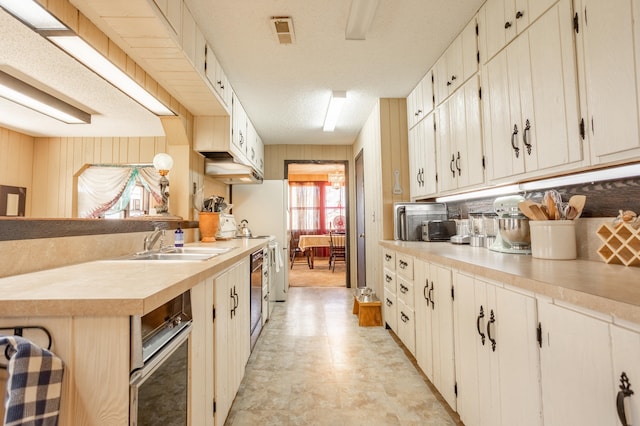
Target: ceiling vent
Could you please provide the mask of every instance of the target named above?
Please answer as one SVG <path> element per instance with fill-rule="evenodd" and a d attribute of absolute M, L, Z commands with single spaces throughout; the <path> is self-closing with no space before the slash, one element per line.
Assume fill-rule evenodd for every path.
<path fill-rule="evenodd" d="M 277 39 L 280 44 L 291 44 L 295 43 L 295 35 L 293 29 L 293 23 L 291 17 L 272 17 L 271 20 L 272 27 Z"/>

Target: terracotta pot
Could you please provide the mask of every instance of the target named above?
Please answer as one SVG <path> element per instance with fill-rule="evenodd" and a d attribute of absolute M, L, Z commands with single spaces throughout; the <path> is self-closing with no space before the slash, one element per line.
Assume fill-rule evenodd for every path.
<path fill-rule="evenodd" d="M 199 212 L 199 228 L 202 242 L 212 242 L 216 241 L 215 235 L 218 231 L 219 223 L 220 220 L 218 212 Z"/>

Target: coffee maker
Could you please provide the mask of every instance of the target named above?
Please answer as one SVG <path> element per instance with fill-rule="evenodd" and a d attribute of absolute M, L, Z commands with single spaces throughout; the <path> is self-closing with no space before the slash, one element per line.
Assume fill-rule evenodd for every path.
<path fill-rule="evenodd" d="M 498 217 L 498 230 L 495 241 L 489 248 L 493 251 L 506 253 L 521 254 L 531 254 L 531 245 L 530 238 L 529 219 L 521 213 L 518 207 L 519 202 L 524 200 L 523 196 L 515 195 L 496 198 L 494 202 L 493 207 Z"/>

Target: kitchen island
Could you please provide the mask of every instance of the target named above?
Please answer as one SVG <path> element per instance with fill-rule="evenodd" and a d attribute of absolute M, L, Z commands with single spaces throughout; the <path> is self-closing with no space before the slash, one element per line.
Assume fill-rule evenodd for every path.
<path fill-rule="evenodd" d="M 209 391 L 213 386 L 212 354 L 213 340 L 211 310 L 214 296 L 205 298 L 200 296 L 212 294 L 217 278 L 241 262 L 247 262 L 250 254 L 267 244 L 267 239 L 234 239 L 212 243 L 197 243 L 189 246 L 233 247 L 230 251 L 205 261 L 102 260 L 7 277 L 0 279 L 0 327 L 37 325 L 47 328 L 52 336 L 52 351 L 63 359 L 66 367 L 63 385 L 60 419 L 60 425 L 126 425 L 129 421 L 129 375 L 131 370 L 130 335 L 131 317 L 144 315 L 184 292 L 192 290 L 199 296 L 192 296 L 193 330 L 189 351 L 191 363 L 191 397 L 189 413 L 191 424 L 214 424 L 210 401 L 204 400 L 204 396 L 213 397 Z M 0 369 L 0 388 L 4 388 L 6 372 Z M 246 268 L 246 283 L 249 278 L 249 267 Z"/>

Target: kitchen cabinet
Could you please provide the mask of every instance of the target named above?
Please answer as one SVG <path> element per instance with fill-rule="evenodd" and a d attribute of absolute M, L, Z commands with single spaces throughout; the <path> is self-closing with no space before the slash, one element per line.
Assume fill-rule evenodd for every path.
<path fill-rule="evenodd" d="M 615 407 L 615 387 L 619 384 L 612 366 L 611 344 L 609 332 L 609 324 L 600 315 L 594 316 L 545 301 L 538 301 L 538 313 L 542 331 L 542 345 L 540 350 L 542 395 L 545 425 L 561 425 L 565 424 L 586 425 L 615 425 L 617 417 Z"/>
<path fill-rule="evenodd" d="M 582 105 L 585 112 L 585 127 L 586 135 L 590 142 L 592 164 L 599 164 L 636 158 L 640 156 L 639 110 L 638 105 L 640 86 L 638 70 L 640 66 L 640 9 L 637 2 L 628 0 L 612 2 L 605 2 L 589 0 L 580 0 L 575 2 L 578 27 L 576 39 L 580 68 Z"/>
<path fill-rule="evenodd" d="M 200 32 L 195 20 L 186 4 L 184 4 L 182 8 L 182 32 L 181 45 L 184 53 L 197 70 L 196 60 L 197 50 L 196 52 L 198 35 Z"/>
<path fill-rule="evenodd" d="M 413 291 L 413 257 L 400 253 L 395 253 L 396 265 L 396 289 L 397 311 L 397 335 L 411 354 L 415 354 L 415 320 L 413 304 L 414 304 Z"/>
<path fill-rule="evenodd" d="M 206 78 L 212 86 L 215 92 L 219 97 L 223 104 L 231 112 L 231 107 L 233 95 L 233 92 L 223 68 L 216 57 L 211 46 L 207 45 L 205 49 L 205 74 Z"/>
<path fill-rule="evenodd" d="M 247 157 L 249 161 L 254 167 L 261 175 L 264 173 L 264 149 L 262 141 L 256 131 L 254 126 L 252 122 L 247 118 Z"/>
<path fill-rule="evenodd" d="M 480 13 L 483 16 L 485 28 L 482 29 L 484 51 L 486 51 L 485 60 L 490 59 L 522 32 L 558 0 L 487 0 Z"/>
<path fill-rule="evenodd" d="M 437 174 L 434 121 L 435 114 L 431 113 L 414 127 L 409 130 L 408 138 L 410 189 L 410 195 L 412 200 L 423 198 L 436 193 L 437 189 Z"/>
<path fill-rule="evenodd" d="M 616 403 L 616 409 L 619 419 L 626 419 L 627 424 L 638 424 L 640 421 L 640 396 L 637 392 L 640 387 L 640 363 L 637 362 L 640 358 L 640 330 L 636 324 L 631 325 L 632 329 L 615 325 L 610 325 L 612 347 L 614 386 L 611 397 L 609 401 L 612 404 L 620 399 L 622 402 L 620 409 Z M 634 393 L 624 392 L 625 389 Z"/>
<path fill-rule="evenodd" d="M 511 181 L 516 176 L 523 178 L 570 170 L 585 165 L 586 159 L 580 133 L 573 39 L 571 32 L 571 0 L 563 0 L 547 12 L 483 67 L 482 97 L 485 150 L 487 158 L 488 181 Z"/>
<path fill-rule="evenodd" d="M 396 285 L 396 271 L 395 273 L 396 263 L 395 252 L 390 250 L 385 249 L 382 254 L 383 258 L 383 285 L 384 291 L 383 312 L 384 320 L 388 328 L 389 328 L 397 334 L 398 332 L 398 325 L 397 316 L 398 312 L 397 308 Z"/>
<path fill-rule="evenodd" d="M 232 113 L 231 117 L 232 121 L 231 134 L 231 145 L 234 150 L 239 153 L 243 158 L 247 158 L 247 115 L 242 105 L 234 93 L 232 96 Z"/>
<path fill-rule="evenodd" d="M 474 17 L 465 27 L 461 33 L 460 33 L 436 63 L 435 67 L 434 88 L 436 100 L 436 105 L 440 104 L 451 95 L 466 81 L 474 74 L 478 71 L 478 47 L 476 27 L 476 18 Z"/>
<path fill-rule="evenodd" d="M 173 31 L 173 35 L 178 42 L 180 43 L 182 39 L 182 28 L 183 12 L 182 14 L 183 5 L 183 1 L 167 0 L 153 0 L 164 17 L 169 26 Z"/>
<path fill-rule="evenodd" d="M 456 409 L 454 346 L 453 299 L 451 270 L 446 268 L 414 258 L 415 312 L 415 356 L 419 366 L 445 399 L 452 409 Z"/>
<path fill-rule="evenodd" d="M 430 69 L 427 73 L 409 95 L 407 98 L 407 114 L 408 128 L 411 129 L 424 118 L 430 114 L 434 107 L 433 80 L 433 71 Z"/>
<path fill-rule="evenodd" d="M 233 265 L 230 269 L 216 277 L 213 282 L 215 318 L 214 322 L 215 384 L 215 423 L 220 425 L 224 423 L 244 375 L 245 367 L 250 354 L 250 306 L 249 293 L 250 287 L 249 276 L 250 270 L 249 257 Z"/>
<path fill-rule="evenodd" d="M 540 367 L 536 334 L 537 319 L 536 300 L 533 296 L 461 273 L 455 273 L 455 317 L 456 369 L 458 397 L 458 412 L 465 425 L 542 425 L 542 409 L 539 376 Z M 582 424 L 570 422 L 565 424 Z"/>

